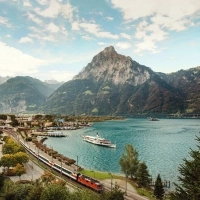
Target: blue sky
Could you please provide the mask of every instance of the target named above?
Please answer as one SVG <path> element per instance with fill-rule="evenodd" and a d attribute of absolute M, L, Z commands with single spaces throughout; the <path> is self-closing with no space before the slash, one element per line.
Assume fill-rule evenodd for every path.
<path fill-rule="evenodd" d="M 31 76 L 39 79 L 43 81 L 53 79 L 60 81 L 68 81 L 85 67 L 90 62 L 94 56 L 106 47 L 112 45 L 118 53 L 125 55 L 157 72 L 162 72 L 166 73 L 175 72 L 181 69 L 187 69 L 200 66 L 200 0 L 90 0 L 14 0 L 0 0 L 0 76 Z"/>

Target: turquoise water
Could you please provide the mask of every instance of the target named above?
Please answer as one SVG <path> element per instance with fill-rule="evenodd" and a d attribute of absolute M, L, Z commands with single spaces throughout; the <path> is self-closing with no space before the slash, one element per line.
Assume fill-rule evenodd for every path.
<path fill-rule="evenodd" d="M 78 159 L 78 164 L 84 168 L 101 171 L 105 171 L 115 173 L 121 173 L 118 162 L 121 156 L 125 152 L 124 148 L 126 144 L 132 144 L 139 154 L 139 159 L 147 164 L 149 171 L 153 178 L 156 178 L 157 174 L 160 173 L 162 179 L 170 180 L 172 182 L 177 181 L 178 169 L 179 164 L 183 163 L 183 158 L 190 158 L 189 156 L 190 148 L 195 149 L 197 144 L 196 136 L 200 136 L 200 119 L 162 119 L 159 121 L 149 121 L 146 119 L 140 119 L 130 118 L 122 121 L 111 121 L 96 123 L 93 124 L 93 126 L 77 130 L 69 131 L 62 131 L 69 136 L 68 137 L 62 138 L 49 138 L 44 143 L 52 147 L 60 153 L 76 160 Z M 110 140 L 117 145 L 116 149 L 101 147 L 86 142 L 82 140 L 82 135 L 91 135 L 95 136 L 97 132 L 103 137 Z"/>

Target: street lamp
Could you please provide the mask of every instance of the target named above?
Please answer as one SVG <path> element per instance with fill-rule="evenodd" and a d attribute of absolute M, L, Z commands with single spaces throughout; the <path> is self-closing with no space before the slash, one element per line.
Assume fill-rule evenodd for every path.
<path fill-rule="evenodd" d="M 110 173 L 109 173 L 111 177 L 111 191 L 112 191 L 113 179 L 113 175 Z"/>

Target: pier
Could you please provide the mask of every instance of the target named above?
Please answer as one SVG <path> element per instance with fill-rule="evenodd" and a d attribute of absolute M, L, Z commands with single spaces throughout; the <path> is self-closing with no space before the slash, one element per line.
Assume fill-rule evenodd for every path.
<path fill-rule="evenodd" d="M 63 132 L 47 132 L 47 136 L 50 137 L 67 137 L 67 135 L 64 135 Z"/>

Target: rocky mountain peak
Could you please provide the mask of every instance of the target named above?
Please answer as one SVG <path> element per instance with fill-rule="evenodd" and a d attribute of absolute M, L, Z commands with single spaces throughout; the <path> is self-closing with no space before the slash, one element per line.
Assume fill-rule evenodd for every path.
<path fill-rule="evenodd" d="M 106 47 L 103 51 L 104 54 L 106 54 L 109 53 L 107 54 L 113 53 L 117 54 L 117 53 L 114 48 L 113 46 L 108 46 L 110 47 Z"/>
<path fill-rule="evenodd" d="M 73 78 L 76 79 L 90 79 L 95 81 L 96 82 L 111 82 L 116 85 L 128 83 L 132 85 L 136 85 L 144 83 L 144 82 L 151 77 L 149 68 L 142 66 L 138 63 L 132 60 L 131 57 L 122 55 L 117 53 L 114 48 L 113 46 L 109 46 L 95 56 L 94 56 L 92 60 L 78 75 Z"/>

